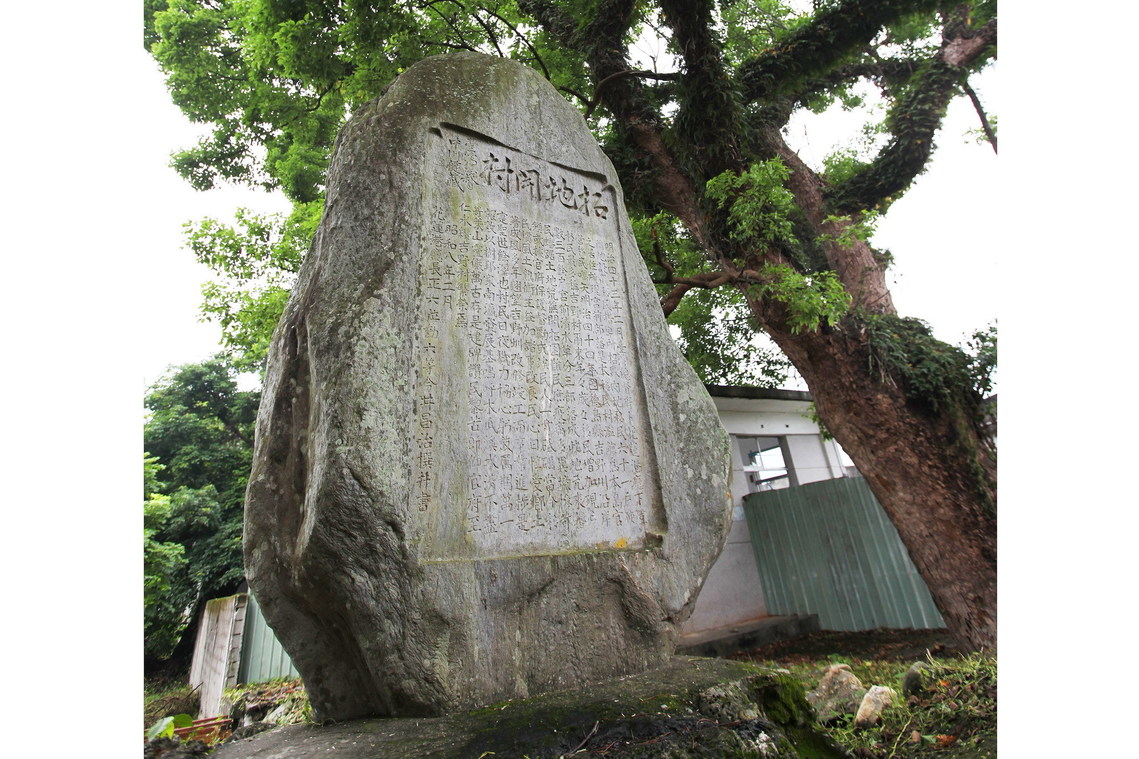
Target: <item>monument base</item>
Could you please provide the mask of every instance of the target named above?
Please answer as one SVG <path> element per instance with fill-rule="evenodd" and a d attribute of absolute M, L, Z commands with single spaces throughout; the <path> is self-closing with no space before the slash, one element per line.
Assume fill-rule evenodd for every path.
<path fill-rule="evenodd" d="M 665 667 L 579 689 L 497 704 L 468 712 L 437 718 L 375 718 L 324 725 L 293 725 L 220 746 L 214 759 L 407 759 L 474 759 L 485 756 L 545 758 L 603 749 L 618 756 L 654 757 L 751 755 L 755 751 L 766 757 L 845 757 L 844 753 L 816 724 L 800 683 L 793 676 L 730 660 L 675 657 Z"/>

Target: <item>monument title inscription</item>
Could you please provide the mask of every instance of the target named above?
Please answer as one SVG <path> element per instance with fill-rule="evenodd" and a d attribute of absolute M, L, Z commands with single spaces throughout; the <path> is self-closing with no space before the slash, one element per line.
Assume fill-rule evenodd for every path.
<path fill-rule="evenodd" d="M 472 53 L 427 58 L 400 76 L 381 99 L 363 106 L 342 130 L 332 159 L 323 219 L 273 338 L 258 420 L 258 436 L 246 505 L 246 575 L 264 614 L 302 676 L 318 719 L 436 714 L 639 671 L 663 664 L 730 527 L 727 439 L 705 390 L 672 342 L 628 223 L 616 175 L 579 115 L 539 74 L 513 62 Z"/>
<path fill-rule="evenodd" d="M 429 187 L 418 285 L 423 312 L 416 343 L 417 367 L 414 480 L 415 508 L 423 515 L 431 559 L 540 554 L 592 548 L 639 548 L 663 531 L 653 462 L 648 453 L 644 401 L 631 357 L 634 349 L 615 219 L 611 217 L 614 189 L 604 176 L 554 164 L 505 146 L 489 137 L 446 124 L 434 129 L 427 161 L 443 180 Z"/>

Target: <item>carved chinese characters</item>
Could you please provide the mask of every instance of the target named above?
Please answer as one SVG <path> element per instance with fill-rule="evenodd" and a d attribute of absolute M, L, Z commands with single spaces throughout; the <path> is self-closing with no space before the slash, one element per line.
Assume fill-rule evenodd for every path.
<path fill-rule="evenodd" d="M 660 500 L 644 439 L 644 404 L 630 357 L 633 351 L 615 224 L 609 217 L 613 188 L 601 177 L 555 165 L 502 146 L 489 138 L 444 125 L 436 130 L 431 159 L 445 161 L 447 180 L 430 193 L 418 281 L 423 319 L 417 343 L 418 365 L 417 421 L 415 427 L 415 509 L 428 515 L 430 558 L 450 559 L 472 554 L 487 557 L 599 548 L 638 548 L 661 529 L 655 507 Z M 440 407 L 463 410 L 440 431 Z M 440 467 L 459 469 L 446 487 Z"/>

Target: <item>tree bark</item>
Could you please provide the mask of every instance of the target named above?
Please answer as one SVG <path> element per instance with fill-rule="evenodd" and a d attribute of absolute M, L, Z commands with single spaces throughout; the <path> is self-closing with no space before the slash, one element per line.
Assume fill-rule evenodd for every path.
<path fill-rule="evenodd" d="M 879 380 L 868 371 L 870 352 L 864 335 L 833 331 L 794 335 L 768 325 L 769 333 L 802 374 L 811 391 L 818 414 L 858 468 L 897 530 L 952 634 L 969 649 L 992 648 L 996 643 L 996 530 L 995 455 L 960 409 L 948 408 L 936 414 L 914 406 L 899 386 Z M 765 320 L 769 307 L 750 302 L 758 318 Z"/>
<path fill-rule="evenodd" d="M 863 314 L 895 314 L 881 267 L 863 242 L 847 248 L 828 247 L 827 256 L 854 301 L 853 315 L 839 328 L 823 328 L 816 332 L 791 333 L 780 303 L 744 296 L 757 320 L 798 369 L 810 389 L 818 415 L 851 458 L 892 521 L 952 634 L 969 649 L 992 648 L 996 643 L 996 454 L 981 434 L 970 410 L 948 402 L 935 411 L 907 397 L 903 386 L 872 368 L 873 356 L 866 330 L 858 326 Z M 822 225 L 826 209 L 822 191 L 823 181 L 773 133 L 768 136 L 793 172 L 789 184 L 811 225 Z"/>

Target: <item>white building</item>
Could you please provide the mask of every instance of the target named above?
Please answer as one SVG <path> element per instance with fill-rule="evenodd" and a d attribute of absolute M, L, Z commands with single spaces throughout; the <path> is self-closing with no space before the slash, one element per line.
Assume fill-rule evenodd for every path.
<path fill-rule="evenodd" d="M 857 474 L 849 459 L 834 440 L 824 440 L 817 423 L 811 419 L 811 398 L 808 392 L 709 385 L 708 389 L 731 441 L 732 471 L 733 523 L 725 548 L 709 573 L 693 613 L 683 629 L 683 640 L 690 645 L 696 642 L 734 636 L 733 629 L 745 633 L 751 628 L 769 629 L 772 637 L 819 628 L 804 619 L 787 629 L 786 620 L 772 620 L 765 603 L 764 592 L 743 507 L 743 498 L 751 493 L 784 488 Z"/>

